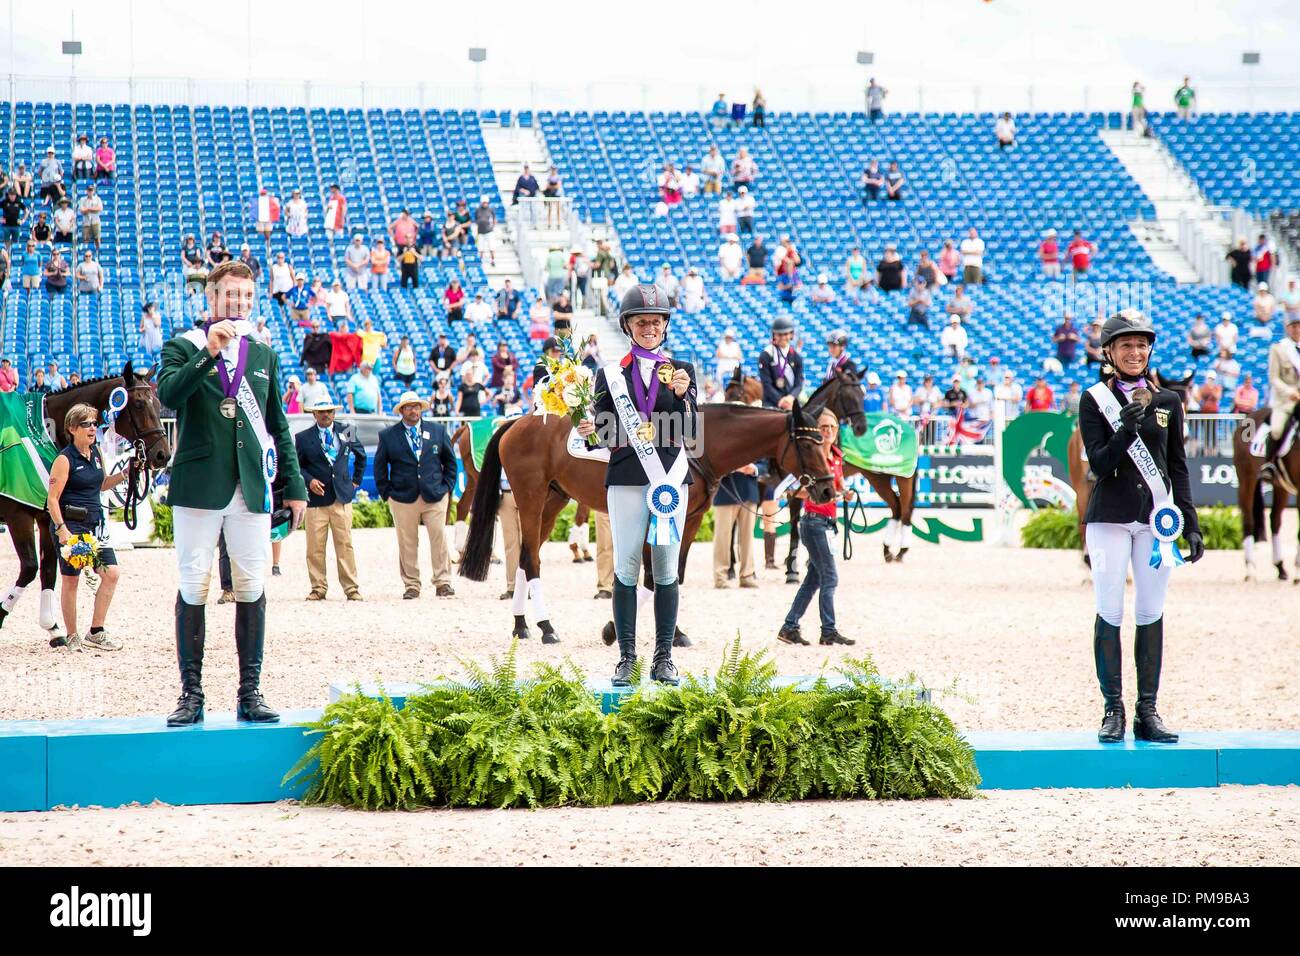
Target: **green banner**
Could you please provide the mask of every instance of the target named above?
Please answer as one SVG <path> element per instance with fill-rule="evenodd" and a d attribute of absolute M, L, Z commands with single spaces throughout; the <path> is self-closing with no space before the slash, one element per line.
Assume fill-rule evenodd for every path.
<path fill-rule="evenodd" d="M 473 463 L 476 471 L 481 471 L 486 448 L 496 428 L 508 419 L 502 417 L 477 419 L 469 424 L 472 450 Z"/>
<path fill-rule="evenodd" d="M 0 393 L 0 494 L 34 508 L 44 508 L 48 493 L 49 471 L 59 452 L 46 433 L 43 422 L 42 393 Z"/>
<path fill-rule="evenodd" d="M 915 428 L 909 423 L 893 415 L 885 413 L 868 413 L 867 428 L 862 436 L 856 436 L 850 426 L 842 426 L 840 437 L 841 447 L 846 462 L 864 470 L 906 478 L 914 474 L 917 467 L 917 438 Z"/>

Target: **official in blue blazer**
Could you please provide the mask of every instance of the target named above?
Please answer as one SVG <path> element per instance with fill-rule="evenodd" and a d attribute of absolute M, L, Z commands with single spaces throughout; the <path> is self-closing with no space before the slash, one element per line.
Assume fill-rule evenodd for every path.
<path fill-rule="evenodd" d="M 414 391 L 406 391 L 401 396 L 395 410 L 402 420 L 380 433 L 375 457 L 374 474 L 380 497 L 388 503 L 393 516 L 399 547 L 399 568 L 404 586 L 404 599 L 418 599 L 421 587 L 418 568 L 418 542 L 420 525 L 426 529 L 431 549 L 432 581 L 439 597 L 455 596 L 450 581 L 451 572 L 450 557 L 445 538 L 446 519 L 451 490 L 456 478 L 456 463 L 447 429 L 439 423 L 422 420 L 422 413 L 430 407 Z"/>
<path fill-rule="evenodd" d="M 361 601 L 352 536 L 352 502 L 364 476 L 366 457 L 365 448 L 356 437 L 353 427 L 334 421 L 339 406 L 327 401 L 318 403 L 306 409 L 315 417 L 315 424 L 295 434 L 295 446 L 300 470 L 307 485 L 308 503 L 305 524 L 307 543 L 307 564 L 311 589 L 306 600 L 325 600 L 327 593 L 326 553 L 328 537 L 333 537 L 339 579 L 348 601 Z"/>

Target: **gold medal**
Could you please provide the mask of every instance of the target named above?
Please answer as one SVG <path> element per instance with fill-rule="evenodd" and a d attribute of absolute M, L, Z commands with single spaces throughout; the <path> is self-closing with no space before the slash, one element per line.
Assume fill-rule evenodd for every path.
<path fill-rule="evenodd" d="M 656 373 L 660 382 L 665 385 L 671 385 L 675 370 L 673 364 L 665 362 L 657 366 Z"/>
<path fill-rule="evenodd" d="M 638 437 L 644 441 L 649 442 L 654 442 L 656 432 L 653 423 L 646 421 L 637 430 Z"/>

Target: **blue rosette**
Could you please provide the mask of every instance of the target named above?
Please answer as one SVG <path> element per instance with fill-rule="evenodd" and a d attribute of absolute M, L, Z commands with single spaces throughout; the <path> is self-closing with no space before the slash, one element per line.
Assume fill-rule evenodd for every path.
<path fill-rule="evenodd" d="M 1186 563 L 1175 545 L 1185 527 L 1185 520 L 1179 508 L 1170 501 L 1165 501 L 1153 507 L 1149 523 L 1154 539 L 1149 565 L 1153 568 L 1159 568 L 1168 563 L 1172 568 Z"/>

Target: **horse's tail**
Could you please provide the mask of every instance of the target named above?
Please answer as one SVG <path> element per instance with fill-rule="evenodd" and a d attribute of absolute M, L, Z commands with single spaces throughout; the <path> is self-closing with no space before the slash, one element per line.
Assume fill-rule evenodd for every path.
<path fill-rule="evenodd" d="M 502 469 L 499 447 L 502 436 L 514 422 L 508 422 L 494 432 L 485 451 L 475 490 L 470 517 L 469 533 L 459 566 L 459 575 L 475 581 L 484 581 L 488 575 L 491 561 L 495 520 L 500 505 L 501 495 L 500 481 Z"/>
<path fill-rule="evenodd" d="M 1251 509 L 1255 539 L 1262 542 L 1268 539 L 1268 524 L 1265 520 L 1265 505 L 1262 488 L 1262 481 L 1257 481 L 1254 488 Z"/>

